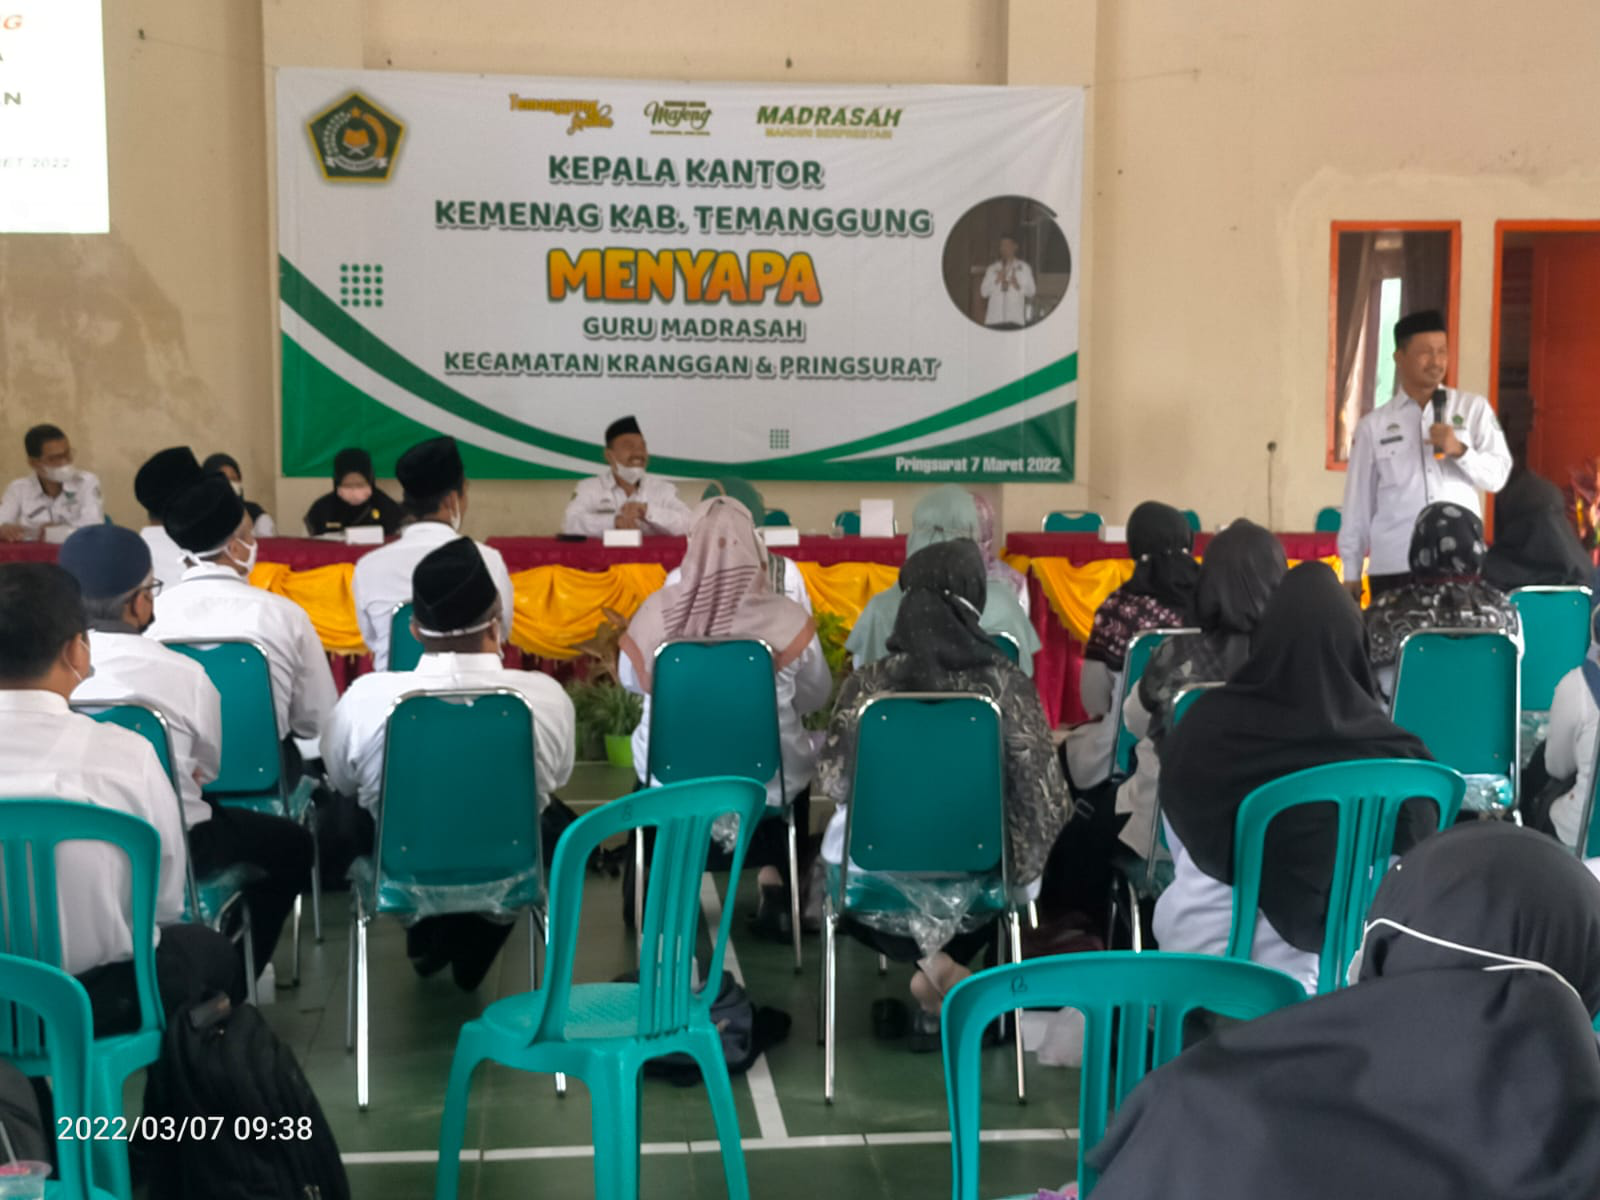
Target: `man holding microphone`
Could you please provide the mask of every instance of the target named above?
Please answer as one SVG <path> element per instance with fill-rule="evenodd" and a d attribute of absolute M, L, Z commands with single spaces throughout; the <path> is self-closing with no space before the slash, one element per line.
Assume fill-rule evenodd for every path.
<path fill-rule="evenodd" d="M 1446 319 L 1436 310 L 1404 316 L 1394 327 L 1397 390 L 1393 398 L 1362 419 L 1356 429 L 1349 458 L 1338 547 L 1347 587 L 1359 600 L 1364 559 L 1373 596 L 1405 584 L 1409 578 L 1408 554 L 1414 522 L 1423 508 L 1440 500 L 1455 503 L 1482 517 L 1479 492 L 1497 492 L 1506 483 L 1513 460 L 1493 410 L 1483 396 L 1442 386 L 1450 359 Z"/>

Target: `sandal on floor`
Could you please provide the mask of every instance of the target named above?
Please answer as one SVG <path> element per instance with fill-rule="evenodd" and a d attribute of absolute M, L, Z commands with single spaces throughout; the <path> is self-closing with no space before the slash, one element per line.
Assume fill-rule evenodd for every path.
<path fill-rule="evenodd" d="M 764 939 L 787 944 L 792 940 L 792 921 L 786 888 L 781 885 L 761 885 L 757 912 L 750 918 L 748 926 L 751 932 Z"/>
<path fill-rule="evenodd" d="M 940 1016 L 919 1009 L 913 1014 L 911 1029 L 908 1039 L 908 1047 L 914 1053 L 929 1053 L 938 1052 L 942 1045 L 941 1028 L 942 1024 Z"/>

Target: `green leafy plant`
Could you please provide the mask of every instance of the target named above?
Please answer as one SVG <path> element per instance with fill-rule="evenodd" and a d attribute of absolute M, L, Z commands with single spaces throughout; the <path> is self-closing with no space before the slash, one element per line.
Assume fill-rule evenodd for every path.
<path fill-rule="evenodd" d="M 588 761 L 605 759 L 605 736 L 610 735 L 629 735 L 642 718 L 642 697 L 628 691 L 613 679 L 572 680 L 566 687 L 575 709 L 579 758 Z"/>
<path fill-rule="evenodd" d="M 832 686 L 828 702 L 823 708 L 805 718 L 803 724 L 807 730 L 820 730 L 826 728 L 843 681 L 850 669 L 850 657 L 845 645 L 850 629 L 842 617 L 835 613 L 819 612 L 814 615 L 816 632 L 832 678 Z"/>

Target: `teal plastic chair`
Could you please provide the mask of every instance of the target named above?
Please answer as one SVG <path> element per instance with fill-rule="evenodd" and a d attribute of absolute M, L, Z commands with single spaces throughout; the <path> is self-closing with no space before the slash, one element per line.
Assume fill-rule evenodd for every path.
<path fill-rule="evenodd" d="M 657 649 L 652 674 L 647 780 L 662 784 L 722 776 L 749 778 L 765 786 L 776 777 L 780 795 L 786 796 L 772 649 L 759 639 L 687 640 L 668 641 Z M 797 828 L 792 804 L 785 803 L 780 814 L 786 823 L 790 881 L 799 881 Z M 794 972 L 802 970 L 801 925 L 798 886 L 790 886 Z M 635 839 L 635 880 L 644 880 L 644 839 Z M 635 929 L 642 929 L 643 888 L 634 887 Z"/>
<path fill-rule="evenodd" d="M 441 1126 L 435 1200 L 455 1200 L 472 1071 L 485 1059 L 520 1071 L 571 1073 L 584 1081 L 591 1095 L 596 1200 L 635 1200 L 639 1193 L 640 1072 L 644 1062 L 673 1053 L 689 1054 L 701 1069 L 718 1134 L 730 1200 L 747 1200 L 749 1193 L 736 1110 L 720 1033 L 710 1016 L 735 906 L 724 904 L 700 991 L 694 988 L 694 950 L 701 912 L 700 881 L 710 851 L 712 826 L 726 813 L 738 817 L 738 835 L 732 859 L 729 895 L 733 894 L 754 829 L 765 806 L 765 789 L 750 779 L 701 779 L 631 794 L 592 811 L 568 827 L 557 847 L 552 870 L 550 963 L 544 988 L 499 1001 L 462 1028 L 451 1069 Z M 607 839 L 646 827 L 656 829 L 656 868 L 641 927 L 643 948 L 638 983 L 574 983 L 573 976 L 588 859 Z"/>
<path fill-rule="evenodd" d="M 1020 664 L 1021 652 L 1020 646 L 1015 636 L 1007 632 L 1000 631 L 991 634 L 991 639 L 995 646 L 1014 664 Z"/>
<path fill-rule="evenodd" d="M 859 512 L 852 510 L 845 510 L 838 513 L 834 520 L 834 526 L 840 530 L 845 536 L 860 536 L 860 517 Z"/>
<path fill-rule="evenodd" d="M 1175 728 L 1199 698 L 1208 692 L 1224 686 L 1221 682 L 1191 684 L 1180 690 L 1174 700 L 1172 708 L 1171 728 Z"/>
<path fill-rule="evenodd" d="M 545 891 L 535 759 L 535 716 L 525 696 L 512 688 L 407 694 L 396 701 L 387 719 L 382 781 L 373 855 L 358 858 L 350 869 L 352 915 L 347 952 L 347 1050 L 355 1049 L 358 1109 L 368 1109 L 370 1096 L 369 1009 L 367 926 L 374 917 L 386 914 L 406 918 L 454 913 L 529 911 L 530 984 L 537 988 L 538 942 L 544 931 Z M 470 805 L 449 802 L 455 798 L 470 798 Z"/>
<path fill-rule="evenodd" d="M 979 890 L 972 911 L 1001 913 L 1008 926 L 1011 958 L 1021 960 L 1020 919 L 1010 877 L 1004 795 L 1003 721 L 996 703 L 986 696 L 962 693 L 898 693 L 873 696 L 860 707 L 851 797 L 847 807 L 842 868 L 828 867 L 824 892 L 822 1001 L 824 1052 L 824 1100 L 831 1105 L 835 1090 L 838 921 L 857 913 L 904 913 L 915 907 L 895 880 L 936 887 L 962 876 Z M 1018 1099 L 1025 1099 L 1025 1074 L 1020 1038 L 1016 1039 Z"/>
<path fill-rule="evenodd" d="M 310 881 L 315 941 L 322 942 L 320 868 L 320 849 L 316 844 L 316 811 L 311 799 L 315 781 L 305 776 L 291 789 L 284 770 L 283 753 L 277 729 L 272 680 L 265 652 L 258 644 L 242 639 L 213 639 L 195 642 L 172 641 L 166 644 L 200 663 L 220 694 L 224 735 L 219 777 L 204 789 L 204 795 L 220 803 L 285 817 L 301 823 L 313 833 L 314 857 Z M 297 895 L 292 921 L 293 985 L 299 983 L 301 954 L 301 900 Z"/>
<path fill-rule="evenodd" d="M 92 1116 L 113 1119 L 121 1115 L 124 1083 L 134 1073 L 156 1061 L 165 1027 L 155 974 L 155 913 L 160 855 L 159 833 L 148 822 L 124 812 L 87 803 L 50 799 L 0 799 L 0 850 L 3 854 L 4 942 L 0 952 L 61 969 L 63 956 L 57 886 L 71 884 L 57 875 L 56 848 L 63 843 L 90 841 L 107 843 L 127 857 L 130 885 L 129 908 L 139 1025 L 134 1032 L 94 1039 L 89 1057 L 90 1079 L 88 1109 Z M 54 1067 L 50 1043 L 36 1022 L 0 1020 L 0 1053 L 30 1077 L 49 1075 Z M 126 1143 L 102 1138 L 92 1142 L 94 1180 L 123 1200 L 132 1194 Z"/>
<path fill-rule="evenodd" d="M 1524 649 L 1521 664 L 1521 707 L 1542 712 L 1551 709 L 1555 689 L 1562 677 L 1582 663 L 1589 650 L 1593 593 L 1588 587 L 1564 587 L 1530 586 L 1511 591 L 1510 597 L 1519 614 Z"/>
<path fill-rule="evenodd" d="M 1143 954 L 1109 951 L 1047 957 L 995 967 L 970 976 L 951 990 L 944 1004 L 944 1066 L 951 1135 L 953 1200 L 979 1200 L 981 1071 L 980 1054 L 984 1029 L 1004 1011 L 1017 1007 L 1078 1009 L 1085 1017 L 1083 1064 L 1079 1082 L 1077 1176 L 1080 1196 L 1087 1196 L 1098 1180 L 1085 1158 L 1103 1137 L 1112 1113 L 1146 1074 L 1179 1055 L 1187 1015 L 1202 1010 L 1241 1020 L 1253 1019 L 1306 999 L 1297 981 L 1276 969 L 1204 955 L 1169 953 Z"/>
<path fill-rule="evenodd" d="M 793 523 L 786 510 L 778 509 L 768 509 L 765 514 L 762 524 L 767 527 L 790 527 Z"/>
<path fill-rule="evenodd" d="M 1451 827 L 1460 811 L 1466 784 L 1459 773 L 1438 763 L 1414 760 L 1368 760 L 1333 764 L 1299 771 L 1257 788 L 1242 802 L 1235 824 L 1233 910 L 1227 957 L 1248 960 L 1253 949 L 1268 825 L 1280 814 L 1299 805 L 1332 805 L 1337 813 L 1337 835 L 1324 940 L 1320 956 L 1318 994 L 1326 994 L 1343 985 L 1346 967 L 1361 944 L 1364 920 L 1393 854 L 1396 827 L 1404 805 L 1411 799 L 1431 800 L 1437 809 L 1439 831 Z"/>
<path fill-rule="evenodd" d="M 179 815 L 185 841 L 186 879 L 186 921 L 198 921 L 223 934 L 232 929 L 230 940 L 241 942 L 245 963 L 254 963 L 250 913 L 244 888 L 264 877 L 264 872 L 248 864 L 235 864 L 205 876 L 197 876 L 188 844 L 188 826 L 181 800 L 181 789 L 173 766 L 170 727 L 164 714 L 151 706 L 132 702 L 74 702 L 73 709 L 102 723 L 113 724 L 142 736 L 151 745 L 179 800 Z M 254 971 L 245 972 L 250 1003 L 257 1002 Z"/>
<path fill-rule="evenodd" d="M 388 666 L 389 671 L 411 671 L 416 669 L 424 652 L 423 646 L 410 630 L 414 604 L 407 602 L 396 607 L 391 614 Z"/>
<path fill-rule="evenodd" d="M 84 985 L 59 968 L 9 954 L 0 954 L 0 1015 L 7 1030 L 16 1029 L 43 1048 L 41 1054 L 45 1069 L 39 1073 L 50 1076 L 54 1114 L 59 1124 L 97 1115 L 91 1106 L 92 1013 Z M 53 1200 L 111 1200 L 113 1193 L 94 1186 L 88 1146 L 98 1144 L 82 1138 L 56 1139 L 57 1176 L 46 1184 L 45 1195 Z"/>
<path fill-rule="evenodd" d="M 1320 509 L 1316 516 L 1314 526 L 1314 531 L 1320 533 L 1338 533 L 1342 527 L 1342 509 L 1333 505 Z"/>
<path fill-rule="evenodd" d="M 1195 628 L 1147 629 L 1137 634 L 1130 640 L 1125 656 L 1122 684 L 1114 699 L 1116 708 L 1113 714 L 1117 722 L 1118 730 L 1113 767 L 1113 780 L 1122 781 L 1132 771 L 1132 755 L 1138 740 L 1127 727 L 1123 718 L 1122 703 L 1137 687 L 1152 654 L 1159 645 L 1169 637 L 1201 632 Z"/>
<path fill-rule="evenodd" d="M 1589 794 L 1585 799 L 1576 846 L 1581 859 L 1600 857 L 1600 824 L 1594 821 L 1595 810 L 1600 806 L 1600 739 L 1597 740 L 1595 768 L 1592 778 L 1592 784 Z"/>
<path fill-rule="evenodd" d="M 1099 513 L 1091 511 L 1052 511 L 1044 517 L 1041 531 L 1048 533 L 1064 533 L 1068 532 L 1097 533 L 1103 526 L 1103 518 Z"/>
<path fill-rule="evenodd" d="M 1201 531 L 1202 527 L 1201 519 L 1196 511 L 1192 509 L 1184 509 L 1183 514 L 1192 532 L 1197 533 Z"/>
<path fill-rule="evenodd" d="M 1509 812 L 1516 818 L 1520 762 L 1520 668 L 1518 645 L 1503 633 L 1468 629 L 1436 629 L 1415 632 L 1402 639 L 1392 705 L 1392 720 L 1422 740 L 1437 760 L 1454 768 L 1468 779 L 1467 810 Z"/>

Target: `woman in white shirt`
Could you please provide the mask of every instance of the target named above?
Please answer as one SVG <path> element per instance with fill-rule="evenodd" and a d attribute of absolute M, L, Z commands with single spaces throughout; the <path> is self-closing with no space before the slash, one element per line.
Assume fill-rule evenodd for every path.
<path fill-rule="evenodd" d="M 1593 644 L 1590 654 L 1582 666 L 1571 671 L 1560 681 L 1554 694 L 1545 749 L 1545 766 L 1550 778 L 1575 777 L 1575 786 L 1552 802 L 1549 818 L 1557 835 L 1564 844 L 1575 847 L 1580 836 L 1585 807 L 1594 790 L 1597 748 L 1600 737 L 1600 644 Z M 1595 640 L 1600 643 L 1600 607 L 1594 613 Z"/>

